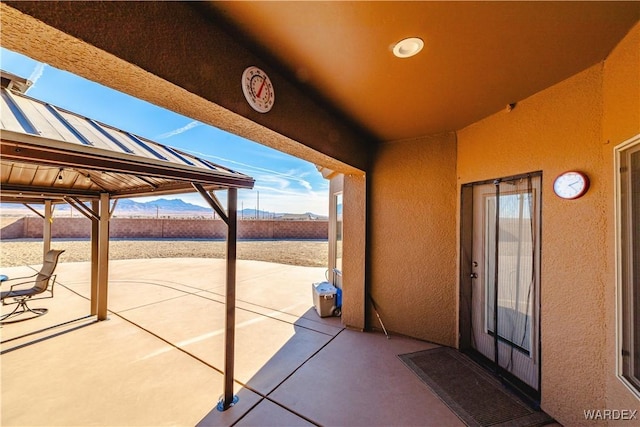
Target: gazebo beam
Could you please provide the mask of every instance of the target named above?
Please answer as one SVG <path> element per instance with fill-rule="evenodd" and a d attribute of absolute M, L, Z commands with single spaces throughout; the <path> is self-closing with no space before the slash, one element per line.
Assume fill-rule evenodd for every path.
<path fill-rule="evenodd" d="M 213 192 L 207 192 L 201 184 L 192 183 L 192 185 L 200 194 L 203 198 L 210 206 L 221 218 L 228 226 L 229 221 L 228 214 L 224 210 L 220 202 L 217 198 Z"/>
<path fill-rule="evenodd" d="M 99 219 L 99 214 L 97 209 L 90 209 L 83 203 L 75 197 L 64 197 L 64 200 L 84 216 L 89 219 Z"/>
<path fill-rule="evenodd" d="M 23 203 L 23 205 L 34 213 L 41 218 L 44 219 L 44 215 L 31 206 L 27 203 Z"/>

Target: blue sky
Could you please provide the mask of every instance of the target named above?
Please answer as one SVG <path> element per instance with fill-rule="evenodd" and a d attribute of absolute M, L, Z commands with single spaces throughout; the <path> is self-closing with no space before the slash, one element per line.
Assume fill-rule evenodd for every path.
<path fill-rule="evenodd" d="M 239 190 L 238 208 L 255 208 L 259 194 L 260 209 L 271 212 L 301 213 L 308 212 L 324 215 L 328 212 L 328 183 L 317 170 L 315 165 L 191 119 L 42 63 L 0 47 L 0 66 L 4 70 L 35 82 L 26 93 L 30 96 L 115 127 L 185 151 L 246 174 L 254 178 L 256 182 L 254 190 Z M 200 196 L 195 194 L 168 197 L 180 198 L 190 203 L 207 206 Z M 146 202 L 154 198 L 135 199 Z M 220 200 L 226 202 L 222 192 Z M 240 78 L 238 84 L 240 91 Z"/>

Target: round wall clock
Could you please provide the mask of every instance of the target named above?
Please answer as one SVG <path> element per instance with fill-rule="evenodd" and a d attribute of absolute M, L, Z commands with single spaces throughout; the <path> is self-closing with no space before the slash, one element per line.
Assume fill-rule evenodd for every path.
<path fill-rule="evenodd" d="M 245 97 L 250 106 L 255 110 L 261 113 L 265 113 L 271 110 L 274 104 L 275 94 L 273 86 L 269 78 L 265 72 L 257 67 L 251 66 L 244 70 L 242 77 L 242 89 Z"/>
<path fill-rule="evenodd" d="M 584 195 L 589 188 L 590 183 L 587 175 L 581 172 L 575 171 L 568 171 L 559 175 L 554 181 L 553 188 L 556 195 L 564 199 L 576 199 Z"/>

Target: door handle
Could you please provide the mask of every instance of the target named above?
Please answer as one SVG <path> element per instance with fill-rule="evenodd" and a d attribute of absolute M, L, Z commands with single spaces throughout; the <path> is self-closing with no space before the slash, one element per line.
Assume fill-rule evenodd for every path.
<path fill-rule="evenodd" d="M 471 279 L 477 279 L 478 277 L 477 273 L 471 273 L 470 276 Z"/>

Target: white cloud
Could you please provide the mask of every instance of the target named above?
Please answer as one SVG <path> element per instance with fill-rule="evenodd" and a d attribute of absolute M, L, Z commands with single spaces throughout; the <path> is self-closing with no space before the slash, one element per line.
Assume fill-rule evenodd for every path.
<path fill-rule="evenodd" d="M 198 126 L 202 125 L 203 124 L 197 121 L 193 121 L 180 128 L 162 134 L 156 137 L 156 139 L 166 139 L 171 137 L 177 135 L 181 134 L 189 130 Z"/>
<path fill-rule="evenodd" d="M 299 183 L 305 188 L 309 191 L 312 191 L 312 187 L 311 185 L 308 181 L 304 180 L 299 180 Z"/>
<path fill-rule="evenodd" d="M 326 194 L 310 193 L 298 193 L 288 190 L 279 190 L 266 187 L 256 187 L 255 190 L 259 191 L 259 198 L 260 210 L 269 212 L 286 213 L 299 213 L 311 212 L 320 215 L 327 215 L 329 201 Z M 245 208 L 255 208 L 257 204 L 258 195 L 256 191 L 243 191 L 239 193 L 239 210 L 242 206 Z"/>
<path fill-rule="evenodd" d="M 301 178 L 302 177 L 308 175 L 308 173 L 300 173 L 300 171 L 295 170 L 291 170 L 285 173 L 244 163 L 221 157 L 199 152 L 190 151 L 190 154 L 201 157 L 209 158 L 223 163 L 224 164 L 234 164 L 242 167 L 237 169 L 238 171 L 247 174 L 252 175 L 253 171 L 266 172 L 271 176 L 283 178 L 287 180 L 296 182 L 303 187 L 310 191 L 314 190 L 308 181 Z M 259 180 L 267 181 L 275 179 L 274 177 L 267 177 L 267 175 L 262 174 L 254 177 L 258 182 Z"/>
<path fill-rule="evenodd" d="M 38 63 L 35 68 L 31 74 L 28 78 L 28 80 L 32 82 L 32 84 L 27 91 L 34 87 L 35 86 L 37 82 L 43 74 L 46 64 L 40 63 Z"/>
<path fill-rule="evenodd" d="M 269 185 L 273 186 L 268 188 L 277 187 L 275 188 L 284 189 L 290 187 L 290 180 L 277 175 L 262 174 L 253 178 L 260 183 Z"/>
<path fill-rule="evenodd" d="M 214 160 L 226 166 L 235 164 L 232 168 L 240 172 L 252 176 L 256 182 L 253 190 L 243 190 L 239 192 L 238 206 L 239 210 L 244 202 L 244 208 L 255 208 L 257 204 L 257 192 L 259 190 L 260 210 L 282 213 L 298 213 L 311 212 L 321 215 L 328 215 L 328 206 L 329 202 L 328 193 L 328 181 L 322 180 L 322 184 L 315 190 L 310 182 L 302 178 L 311 174 L 297 169 L 289 170 L 285 173 L 270 169 L 251 165 L 222 157 L 194 151 L 188 151 L 193 155 Z M 291 184 L 296 183 L 299 187 Z M 221 199 L 226 198 L 223 194 Z"/>

